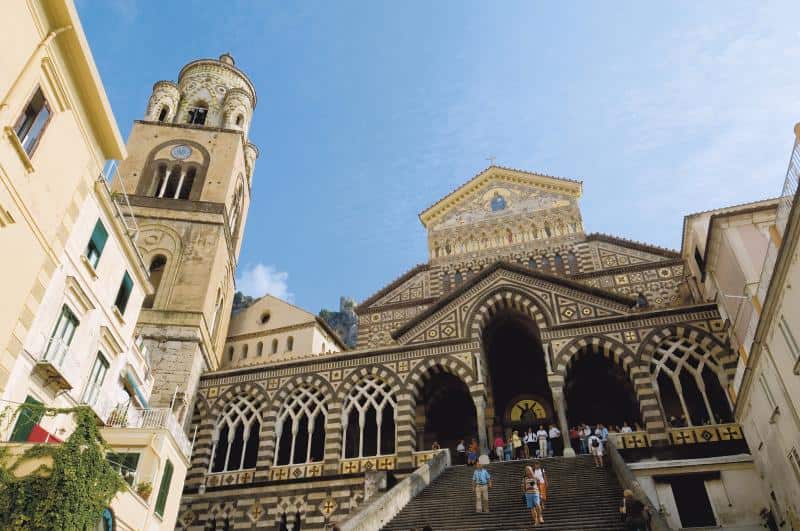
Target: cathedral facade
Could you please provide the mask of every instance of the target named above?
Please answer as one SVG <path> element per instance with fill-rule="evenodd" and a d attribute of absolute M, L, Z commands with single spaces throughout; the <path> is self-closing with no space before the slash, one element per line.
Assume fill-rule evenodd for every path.
<path fill-rule="evenodd" d="M 365 503 L 365 473 L 385 470 L 391 479 L 401 479 L 431 458 L 434 441 L 453 450 L 460 439 L 474 437 L 485 450 L 497 434 L 505 437 L 513 430 L 552 424 L 561 428 L 566 456 L 570 454 L 569 427 L 584 422 L 634 426 L 634 431 L 619 438 L 617 445 L 630 455 L 686 457 L 747 452 L 741 430 L 733 421 L 730 388 L 739 357 L 729 346 L 727 326 L 713 302 L 703 302 L 679 252 L 584 230 L 580 209 L 581 182 L 492 165 L 419 215 L 428 233 L 429 259 L 394 280 L 356 307 L 358 334 L 355 350 L 264 351 L 241 335 L 230 339 L 220 369 L 202 374 L 190 418 L 196 439 L 178 524 L 186 529 L 272 526 L 298 519 L 305 529 L 319 529 L 344 519 Z M 653 479 L 651 491 L 661 489 Z"/>

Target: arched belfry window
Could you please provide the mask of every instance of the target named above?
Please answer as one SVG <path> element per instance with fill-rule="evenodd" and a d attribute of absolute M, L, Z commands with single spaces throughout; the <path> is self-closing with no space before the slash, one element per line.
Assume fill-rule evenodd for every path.
<path fill-rule="evenodd" d="M 344 443 L 343 449 L 345 458 L 352 458 L 391 454 L 395 452 L 396 414 L 396 402 L 394 394 L 389 384 L 377 378 L 371 376 L 362 380 L 355 385 L 346 398 L 342 416 L 343 421 Z"/>
<path fill-rule="evenodd" d="M 701 425 L 710 423 L 727 422 L 732 421 L 730 405 L 722 384 L 726 379 L 723 369 L 711 353 L 699 344 L 688 339 L 671 337 L 663 340 L 654 351 L 651 362 L 651 369 L 667 420 L 672 421 L 683 417 L 688 425 Z"/>
<path fill-rule="evenodd" d="M 160 122 L 164 122 L 169 114 L 169 110 L 170 110 L 168 106 L 164 105 L 161 109 L 159 113 L 158 120 Z"/>
<path fill-rule="evenodd" d="M 154 180 L 156 184 L 153 192 L 153 196 L 158 198 L 179 199 L 189 199 L 195 180 L 197 173 L 197 167 L 178 164 L 169 165 L 166 163 L 161 163 L 155 168 L 156 176 Z"/>
<path fill-rule="evenodd" d="M 167 260 L 164 255 L 156 255 L 152 260 L 149 267 L 149 272 L 150 280 L 154 290 L 153 294 L 146 296 L 143 302 L 143 308 L 152 308 L 166 267 Z"/>
<path fill-rule="evenodd" d="M 236 235 L 238 231 L 238 225 L 239 217 L 241 213 L 244 191 L 242 183 L 240 179 L 233 200 L 231 208 L 231 213 L 229 221 L 229 229 L 232 236 Z"/>
<path fill-rule="evenodd" d="M 261 424 L 262 420 L 257 407 L 251 397 L 240 397 L 228 404 L 217 422 L 212 435 L 212 457 L 210 467 L 210 472 L 216 472 L 231 471 L 252 468 L 256 466 Z"/>
<path fill-rule="evenodd" d="M 202 101 L 197 103 L 192 107 L 189 108 L 188 113 L 188 117 L 187 122 L 190 124 L 201 125 L 205 124 L 208 112 L 208 104 Z"/>
<path fill-rule="evenodd" d="M 318 462 L 324 459 L 325 426 L 327 418 L 327 408 L 324 394 L 319 390 L 309 386 L 302 386 L 294 391 L 283 405 L 276 421 L 276 434 L 275 465 L 281 465 Z"/>

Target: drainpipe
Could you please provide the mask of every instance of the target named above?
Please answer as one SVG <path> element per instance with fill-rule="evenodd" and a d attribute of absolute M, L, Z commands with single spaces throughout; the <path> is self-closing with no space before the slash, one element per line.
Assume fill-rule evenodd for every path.
<path fill-rule="evenodd" d="M 39 43 L 28 59 L 23 68 L 17 76 L 0 104 L 0 112 L 6 111 L 9 107 L 9 99 L 18 87 L 19 84 L 31 66 L 38 57 L 41 51 L 58 35 L 63 32 L 73 29 L 73 25 L 67 25 L 52 31 L 42 40 Z"/>

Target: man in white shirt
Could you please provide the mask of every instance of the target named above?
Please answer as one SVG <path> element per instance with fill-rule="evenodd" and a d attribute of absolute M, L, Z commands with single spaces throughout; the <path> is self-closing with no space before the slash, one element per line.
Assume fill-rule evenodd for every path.
<path fill-rule="evenodd" d="M 592 430 L 590 426 L 584 423 L 582 431 L 582 445 L 584 449 L 584 453 L 589 454 L 588 438 L 592 435 Z"/>
<path fill-rule="evenodd" d="M 621 433 L 632 433 L 633 430 L 632 429 L 627 422 L 624 422 L 623 426 L 621 429 Z"/>
<path fill-rule="evenodd" d="M 536 438 L 538 442 L 538 448 L 539 446 L 538 454 L 539 458 L 543 458 L 548 456 L 548 432 L 545 430 L 543 425 L 540 425 L 539 429 L 536 434 Z"/>
<path fill-rule="evenodd" d="M 563 451 L 563 442 L 561 438 L 561 432 L 555 425 L 551 424 L 548 435 L 549 437 L 550 449 L 551 455 L 557 456 L 562 455 Z"/>
<path fill-rule="evenodd" d="M 599 436 L 595 434 L 591 434 L 588 439 L 589 452 L 594 457 L 595 467 L 603 467 L 603 442 Z"/>

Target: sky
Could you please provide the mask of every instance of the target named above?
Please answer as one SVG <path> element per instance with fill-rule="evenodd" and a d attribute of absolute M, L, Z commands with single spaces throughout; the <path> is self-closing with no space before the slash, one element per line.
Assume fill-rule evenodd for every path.
<path fill-rule="evenodd" d="M 686 214 L 779 195 L 800 113 L 800 1 L 782 1 L 562 2 L 380 1 L 281 1 L 75 0 L 81 19 L 122 133 L 127 138 L 133 120 L 142 118 L 154 81 L 175 78 L 185 62 L 230 52 L 255 84 L 259 97 L 249 137 L 260 149 L 243 247 L 236 276 L 238 289 L 256 297 L 268 292 L 316 313 L 322 308 L 336 308 L 342 294 L 362 301 L 418 263 L 427 262 L 426 235 L 417 214 L 495 161 L 499 165 L 580 180 L 585 184 L 581 206 L 586 232 L 601 232 L 676 249 L 680 246 L 682 220 Z"/>

